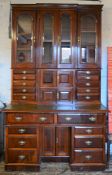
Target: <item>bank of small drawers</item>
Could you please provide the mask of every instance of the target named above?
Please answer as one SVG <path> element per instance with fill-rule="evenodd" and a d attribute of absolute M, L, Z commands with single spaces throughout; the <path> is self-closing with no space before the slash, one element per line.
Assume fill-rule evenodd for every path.
<path fill-rule="evenodd" d="M 13 100 L 24 101 L 35 101 L 36 99 L 36 79 L 35 70 L 33 69 L 29 70 L 31 69 L 28 70 L 18 69 L 17 70 L 13 70 Z"/>
<path fill-rule="evenodd" d="M 76 80 L 77 84 L 76 97 L 78 101 L 100 101 L 100 71 L 98 70 L 79 70 L 77 71 L 76 72 Z"/>

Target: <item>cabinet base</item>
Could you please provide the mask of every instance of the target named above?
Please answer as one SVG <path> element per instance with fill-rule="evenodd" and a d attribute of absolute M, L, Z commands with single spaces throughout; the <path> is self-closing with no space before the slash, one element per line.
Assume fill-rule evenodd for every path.
<path fill-rule="evenodd" d="M 64 157 L 56 156 L 47 156 L 49 157 L 45 156 L 47 157 L 41 157 L 42 162 L 69 162 L 70 157 L 68 156 Z"/>
<path fill-rule="evenodd" d="M 104 164 L 89 164 L 89 163 L 85 165 L 83 164 L 72 164 L 70 165 L 71 171 L 104 171 L 106 169 L 106 165 Z"/>
<path fill-rule="evenodd" d="M 5 166 L 5 170 L 8 171 L 31 171 L 35 172 L 40 171 L 40 165 L 27 165 L 13 164 L 8 165 L 10 164 L 6 164 Z"/>

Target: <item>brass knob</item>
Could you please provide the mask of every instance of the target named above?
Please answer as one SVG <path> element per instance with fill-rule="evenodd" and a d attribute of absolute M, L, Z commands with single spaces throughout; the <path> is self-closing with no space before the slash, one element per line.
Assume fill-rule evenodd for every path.
<path fill-rule="evenodd" d="M 92 156 L 91 155 L 87 155 L 84 157 L 88 160 L 92 159 Z"/>
<path fill-rule="evenodd" d="M 92 129 L 86 129 L 86 131 L 88 134 L 92 133 Z"/>
<path fill-rule="evenodd" d="M 20 155 L 18 156 L 19 160 L 24 160 L 26 156 L 24 155 Z"/>
<path fill-rule="evenodd" d="M 86 86 L 90 86 L 91 84 L 90 83 L 86 83 Z"/>
<path fill-rule="evenodd" d="M 24 100 L 28 97 L 25 96 L 20 97 Z"/>
<path fill-rule="evenodd" d="M 23 82 L 22 85 L 25 86 L 26 86 L 26 82 Z"/>
<path fill-rule="evenodd" d="M 91 78 L 92 77 L 86 76 L 85 79 L 90 80 Z"/>
<path fill-rule="evenodd" d="M 22 92 L 27 92 L 27 90 L 26 89 L 22 89 Z"/>
<path fill-rule="evenodd" d="M 26 141 L 22 140 L 21 140 L 17 143 L 21 146 L 22 146 L 26 144 Z"/>
<path fill-rule="evenodd" d="M 97 121 L 96 120 L 96 117 L 90 117 L 89 120 L 93 122 Z"/>
<path fill-rule="evenodd" d="M 19 130 L 18 128 L 18 133 L 22 134 L 26 132 L 26 129 L 22 128 L 20 128 Z"/>
<path fill-rule="evenodd" d="M 46 121 L 48 119 L 45 117 L 41 117 L 38 119 L 42 122 Z"/>
<path fill-rule="evenodd" d="M 25 76 L 23 76 L 22 79 L 25 80 L 28 78 Z"/>
<path fill-rule="evenodd" d="M 87 92 L 91 92 L 91 90 L 89 89 L 84 90 Z"/>
<path fill-rule="evenodd" d="M 91 71 L 86 71 L 86 74 L 90 75 L 91 73 Z"/>
<path fill-rule="evenodd" d="M 72 120 L 72 118 L 70 117 L 66 117 L 65 120 L 68 121 Z"/>
<path fill-rule="evenodd" d="M 85 144 L 89 146 L 92 145 L 92 141 L 88 141 L 90 140 L 86 141 L 85 140 Z"/>
<path fill-rule="evenodd" d="M 22 73 L 25 74 L 28 72 L 25 70 L 23 70 Z"/>
<path fill-rule="evenodd" d="M 86 100 L 90 100 L 92 98 L 90 96 L 86 96 L 85 98 Z"/>
<path fill-rule="evenodd" d="M 15 120 L 19 122 L 20 120 L 21 122 L 22 118 L 21 116 L 17 116 L 16 115 Z"/>

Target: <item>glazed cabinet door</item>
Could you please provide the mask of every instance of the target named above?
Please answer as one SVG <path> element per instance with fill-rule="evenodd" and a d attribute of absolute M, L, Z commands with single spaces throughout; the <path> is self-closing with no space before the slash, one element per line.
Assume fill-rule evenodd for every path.
<path fill-rule="evenodd" d="M 101 31 L 100 26 L 100 10 L 99 12 L 91 9 L 88 11 L 86 8 L 84 12 L 84 10 L 80 12 L 79 11 L 78 18 L 78 67 L 85 68 L 95 68 L 100 67 L 100 59 L 101 61 L 100 54 L 100 50 L 101 46 L 100 39 L 101 38 L 100 35 Z"/>
<path fill-rule="evenodd" d="M 35 59 L 39 60 L 37 62 L 37 67 L 42 68 L 55 68 L 56 66 L 56 29 L 55 31 L 56 27 L 56 12 L 52 10 L 43 10 L 39 13 L 40 29 L 40 35 L 38 39 L 39 50 L 39 54 L 37 51 L 37 58 Z"/>
<path fill-rule="evenodd" d="M 74 10 L 69 10 L 70 9 L 66 10 L 60 10 L 59 18 L 58 23 L 58 29 L 57 29 L 59 33 L 58 33 L 57 37 L 58 53 L 58 68 L 71 68 L 75 67 L 76 63 L 76 51 L 75 53 L 76 46 L 75 48 L 76 40 L 76 15 Z"/>
<path fill-rule="evenodd" d="M 13 20 L 12 28 L 13 26 L 12 41 L 12 61 L 12 67 L 17 68 L 22 68 L 24 67 L 31 68 L 35 67 L 35 48 L 34 50 L 35 42 L 35 29 L 36 19 L 35 14 L 34 12 L 29 10 L 25 11 L 26 10 L 22 11 L 22 10 L 20 11 L 15 9 L 13 12 L 13 17 L 12 22 Z"/>

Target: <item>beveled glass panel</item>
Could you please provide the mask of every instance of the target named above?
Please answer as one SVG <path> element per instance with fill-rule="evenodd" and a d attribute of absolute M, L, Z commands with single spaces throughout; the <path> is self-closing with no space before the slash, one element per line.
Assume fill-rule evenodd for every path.
<path fill-rule="evenodd" d="M 95 63 L 96 61 L 96 46 L 97 48 L 96 44 L 97 40 L 96 35 L 96 20 L 94 16 L 85 16 L 81 18 L 81 63 Z"/>
<path fill-rule="evenodd" d="M 32 41 L 33 35 L 33 30 L 32 32 L 33 26 L 33 19 L 31 15 L 27 14 L 22 14 L 18 17 L 17 22 L 17 50 L 16 61 L 19 63 L 29 62 L 33 62 L 33 39 Z"/>
<path fill-rule="evenodd" d="M 43 52 L 42 63 L 45 64 L 52 64 L 53 54 L 53 38 L 54 24 L 53 25 L 54 17 L 50 14 L 45 14 L 44 17 L 44 24 L 43 39 Z"/>
<path fill-rule="evenodd" d="M 66 64 L 71 63 L 71 43 L 70 39 L 71 41 L 70 33 L 71 29 L 70 16 L 67 14 L 63 14 L 61 17 L 61 38 L 59 38 L 59 42 L 61 46 L 59 47 L 61 48 L 60 53 L 61 53 L 60 55 L 61 59 L 60 60 L 60 64 Z"/>

